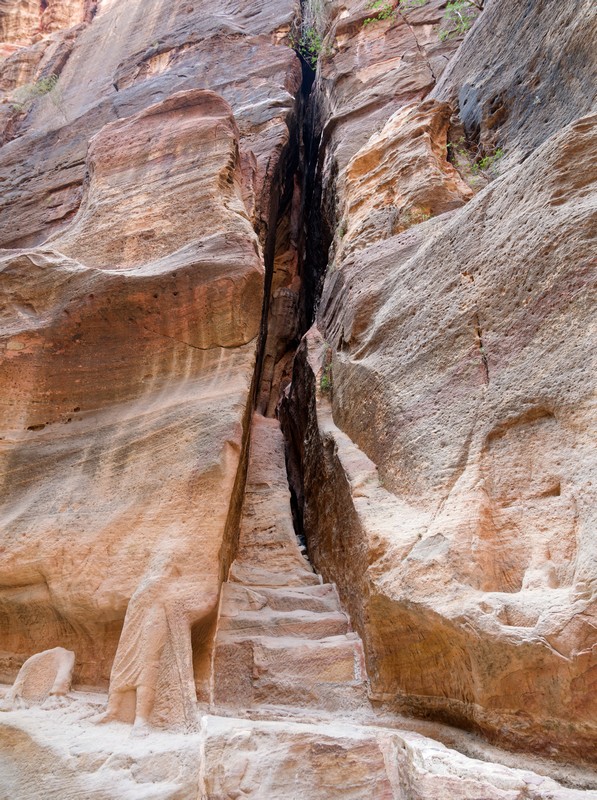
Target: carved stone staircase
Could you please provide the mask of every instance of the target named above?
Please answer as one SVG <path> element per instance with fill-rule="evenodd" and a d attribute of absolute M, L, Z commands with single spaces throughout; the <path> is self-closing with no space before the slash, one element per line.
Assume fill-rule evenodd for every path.
<path fill-rule="evenodd" d="M 293 528 L 285 464 L 283 437 L 277 420 L 254 415 L 251 448 L 237 557 L 231 567 L 228 580 L 223 586 L 213 662 L 213 700 L 216 708 L 252 711 L 351 712 L 368 709 L 366 673 L 361 640 L 351 629 L 349 618 L 342 610 L 335 585 L 322 583 L 303 554 Z"/>

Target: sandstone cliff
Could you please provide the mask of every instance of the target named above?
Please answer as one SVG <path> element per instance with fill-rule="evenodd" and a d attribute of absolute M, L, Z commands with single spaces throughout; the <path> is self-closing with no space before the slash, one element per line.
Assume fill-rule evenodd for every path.
<path fill-rule="evenodd" d="M 359 26 L 361 5 L 349 17 L 338 13 L 327 35 L 349 63 L 338 75 L 336 59 L 322 65 L 314 91 L 321 96 L 314 130 L 322 132 L 315 183 L 320 187 L 323 235 L 332 241 L 315 327 L 301 347 L 286 412 L 297 454 L 294 472 L 311 557 L 326 579 L 335 581 L 364 641 L 373 694 L 378 700 L 462 724 L 527 747 L 591 756 L 595 748 L 595 676 L 596 552 L 591 482 L 594 381 L 590 339 L 594 282 L 594 58 L 590 53 L 597 22 L 592 3 L 524 4 L 490 2 L 437 84 L 428 53 L 402 42 L 400 94 L 381 100 L 377 82 L 367 95 L 359 76 L 370 66 L 371 34 Z M 402 28 L 404 39 L 434 15 L 432 3 L 375 32 L 379 40 Z M 394 68 L 394 54 L 384 47 L 375 58 L 376 73 L 387 78 Z M 414 102 L 426 64 L 429 99 Z M 342 46 L 340 33 L 350 26 L 358 31 Z"/>
<path fill-rule="evenodd" d="M 6 797 L 257 798 L 587 798 L 595 796 L 597 629 L 597 547 L 593 515 L 594 367 L 590 340 L 595 223 L 595 98 L 597 13 L 591 0 L 447 2 L 440 0 L 257 0 L 119 0 L 0 0 L 0 474 L 0 680 L 9 685 L 0 717 L 0 782 Z M 519 753 L 513 757 L 472 734 Z"/>

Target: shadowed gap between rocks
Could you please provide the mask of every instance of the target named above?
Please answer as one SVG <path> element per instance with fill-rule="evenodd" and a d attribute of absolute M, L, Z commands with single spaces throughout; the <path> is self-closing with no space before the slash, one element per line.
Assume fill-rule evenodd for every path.
<path fill-rule="evenodd" d="M 280 416 L 280 404 L 291 381 L 295 354 L 300 341 L 314 320 L 328 263 L 328 253 L 333 237 L 332 229 L 325 214 L 321 213 L 322 190 L 321 175 L 318 165 L 320 134 L 316 133 L 317 104 L 311 91 L 315 80 L 315 72 L 301 56 L 303 79 L 297 102 L 296 130 L 287 161 L 287 170 L 279 200 L 277 224 L 271 229 L 266 256 L 266 282 L 259 354 L 256 367 L 255 406 L 257 412 L 265 416 L 280 418 L 286 444 L 286 460 L 293 521 L 297 538 L 304 548 L 308 547 L 303 526 L 302 477 L 300 473 L 301 459 L 296 457 L 298 442 L 294 441 L 291 431 Z"/>

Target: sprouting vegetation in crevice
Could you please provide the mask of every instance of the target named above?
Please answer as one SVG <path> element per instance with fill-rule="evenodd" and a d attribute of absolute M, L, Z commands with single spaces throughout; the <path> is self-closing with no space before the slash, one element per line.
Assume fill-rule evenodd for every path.
<path fill-rule="evenodd" d="M 497 144 L 487 142 L 481 143 L 480 126 L 465 128 L 457 112 L 452 118 L 446 146 L 446 158 L 458 171 L 463 179 L 476 191 L 498 176 L 500 163 L 505 154 L 504 149 Z"/>
<path fill-rule="evenodd" d="M 288 38 L 289 44 L 298 54 L 313 72 L 316 71 L 320 55 L 328 53 L 329 48 L 324 44 L 325 30 L 325 0 L 304 0 L 301 4 L 301 20 L 290 33 Z"/>
<path fill-rule="evenodd" d="M 483 0 L 451 0 L 446 5 L 442 21 L 437 31 L 438 38 L 441 42 L 466 34 L 473 24 L 479 11 L 483 11 Z M 398 9 L 401 13 L 415 10 L 426 5 L 430 0 L 399 0 Z M 379 2 L 389 3 L 389 0 L 379 0 Z"/>
<path fill-rule="evenodd" d="M 318 58 L 322 48 L 323 38 L 313 26 L 301 29 L 299 36 L 293 33 L 289 34 L 289 41 L 291 46 L 304 60 L 313 71 L 316 70 Z"/>
<path fill-rule="evenodd" d="M 453 0 L 447 3 L 442 25 L 438 34 L 440 41 L 445 41 L 451 38 L 463 35 L 471 28 L 476 16 L 474 10 L 482 10 L 483 6 L 481 0 Z"/>
<path fill-rule="evenodd" d="M 370 0 L 367 5 L 367 10 L 371 12 L 372 16 L 365 18 L 362 24 L 366 26 L 375 22 L 387 20 L 394 20 L 398 13 L 392 0 Z"/>
<path fill-rule="evenodd" d="M 39 98 L 48 97 L 53 105 L 61 114 L 66 119 L 66 115 L 61 92 L 58 86 L 59 76 L 55 74 L 50 74 L 40 78 L 35 82 L 24 85 L 15 90 L 10 97 L 10 104 L 11 110 L 17 114 L 21 114 L 27 112 Z"/>

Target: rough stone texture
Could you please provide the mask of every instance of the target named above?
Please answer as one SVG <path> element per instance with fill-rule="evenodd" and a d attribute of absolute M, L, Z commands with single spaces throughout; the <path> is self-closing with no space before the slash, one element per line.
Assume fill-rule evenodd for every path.
<path fill-rule="evenodd" d="M 340 212 L 341 218 L 339 236 L 343 248 L 362 248 L 375 240 L 404 230 L 428 218 L 461 206 L 473 196 L 473 191 L 464 182 L 455 168 L 446 159 L 447 135 L 451 110 L 449 105 L 430 101 L 425 103 L 409 105 L 392 115 L 379 133 L 372 136 L 364 147 L 353 156 L 343 173 L 340 194 L 345 200 Z"/>
<path fill-rule="evenodd" d="M 504 164 L 509 165 L 520 161 L 551 136 L 593 108 L 596 98 L 597 66 L 594 54 L 594 44 L 597 37 L 597 15 L 592 0 L 573 2 L 529 2 L 486 0 L 484 12 L 432 93 L 433 97 L 452 102 L 461 117 L 466 133 L 488 151 L 497 145 L 505 149 Z"/>
<path fill-rule="evenodd" d="M 0 5 L 0 50 L 10 44 L 18 46 L 28 45 L 45 34 L 73 26 L 86 20 L 91 16 L 93 7 L 98 4 L 92 0 L 45 0 L 41 3 L 36 0 L 1 0 Z"/>
<path fill-rule="evenodd" d="M 78 653 L 77 680 L 94 683 L 106 678 L 127 606 L 127 618 L 112 676 L 113 688 L 120 693 L 159 679 L 143 674 L 147 662 L 155 673 L 159 661 L 171 661 L 168 646 L 189 662 L 190 627 L 216 606 L 223 541 L 242 443 L 242 423 L 251 381 L 261 309 L 263 272 L 256 241 L 241 200 L 236 130 L 227 104 L 211 92 L 182 93 L 132 119 L 112 124 L 94 139 L 90 160 L 92 175 L 81 211 L 64 239 L 41 251 L 14 251 L 4 256 L 4 385 L 19 389 L 4 393 L 5 461 L 4 553 L 1 582 L 5 650 L 25 654 L 32 644 L 68 643 Z M 155 203 L 157 221 L 148 228 L 138 221 L 139 196 L 126 190 L 135 175 L 149 188 L 152 164 L 163 159 L 170 164 L 159 191 L 167 207 Z M 191 192 L 202 196 L 201 222 L 182 230 L 178 225 Z M 94 248 L 80 232 L 93 208 Z M 167 622 L 170 644 L 155 629 Z M 111 158 L 127 144 L 128 160 Z M 63 250 L 82 259 L 69 261 Z M 185 674 L 192 686 L 192 669 Z"/>
<path fill-rule="evenodd" d="M 75 662 L 75 653 L 60 647 L 32 655 L 23 665 L 11 689 L 7 694 L 5 708 L 17 707 L 29 702 L 42 703 L 53 697 L 65 696 L 70 690 L 71 686 L 73 669 Z"/>
<path fill-rule="evenodd" d="M 480 132 L 506 151 L 500 175 L 464 206 L 399 232 L 372 224 L 389 200 L 409 191 L 414 163 L 422 165 L 421 191 L 428 207 L 444 193 L 451 166 L 437 168 L 447 131 L 437 126 L 435 145 L 421 158 L 421 140 L 430 127 L 408 122 L 428 115 L 432 101 L 402 109 L 380 133 L 369 133 L 360 117 L 342 119 L 327 142 L 324 134 L 335 118 L 331 112 L 322 120 L 322 213 L 333 243 L 316 325 L 301 346 L 283 418 L 295 455 L 291 469 L 312 560 L 326 581 L 334 581 L 364 643 L 373 698 L 480 730 L 509 744 L 594 760 L 597 743 L 595 692 L 597 601 L 592 442 L 594 437 L 594 355 L 590 344 L 595 242 L 595 116 L 590 113 L 589 82 L 596 60 L 573 56 L 594 29 L 596 13 L 592 4 L 560 3 L 554 16 L 550 4 L 490 3 L 435 93 L 441 98 L 456 96 L 466 82 L 478 84 L 478 102 L 483 108 L 517 70 L 519 93 L 532 94 L 534 83 L 551 84 L 557 71 L 561 81 L 550 103 L 564 107 L 545 124 L 542 103 L 508 101 L 509 115 L 489 123 L 485 109 Z M 345 69 L 341 75 L 323 72 L 318 87 L 332 105 L 338 95 L 359 97 L 358 71 Z M 363 190 L 354 166 L 369 160 L 379 189 Z M 554 44 L 563 18 L 569 18 L 562 63 Z M 413 70 L 408 90 L 425 91 Z M 387 75 L 386 48 L 379 59 L 379 71 Z M 508 66 L 498 77 L 505 41 Z M 392 138 L 386 132 L 399 120 L 402 125 Z M 440 187 L 425 178 L 432 168 Z"/>
<path fill-rule="evenodd" d="M 0 2 L 0 183 L 1 464 L 0 671 L 8 682 L 27 661 L 8 698 L 42 701 L 43 706 L 4 712 L 0 727 L 0 792 L 12 798 L 341 798 L 516 800 L 595 798 L 594 773 L 504 753 L 446 725 L 411 721 L 395 712 L 407 710 L 472 728 L 510 745 L 577 760 L 595 755 L 596 555 L 591 527 L 589 284 L 594 227 L 591 39 L 597 14 L 588 0 L 556 4 L 489 0 L 470 36 L 441 38 L 446 2 L 402 3 L 390 19 L 364 24 L 372 10 L 367 0 L 313 4 L 311 11 L 325 36 L 308 109 L 309 74 L 287 44 L 300 9 L 294 0 L 40 2 Z M 303 340 L 289 387 L 292 355 L 312 310 L 329 259 L 316 325 Z M 505 157 L 473 183 L 473 160 L 500 147 Z M 109 689 L 107 694 L 67 693 L 74 651 L 74 683 Z M 315 572 L 295 534 L 293 518 L 319 573 Z M 276 414 L 282 415 L 290 448 L 285 448 Z M 294 497 L 285 478 L 287 455 Z"/>
<path fill-rule="evenodd" d="M 524 800 L 540 798 L 547 800 L 595 800 L 597 792 L 571 789 L 525 766 L 507 767 L 462 755 L 418 733 L 345 724 L 338 722 L 309 724 L 290 721 L 264 721 L 202 716 L 201 732 L 186 734 L 156 732 L 145 738 L 130 737 L 128 727 L 114 723 L 108 729 L 95 726 L 88 721 L 102 701 L 101 696 L 77 694 L 61 709 L 4 713 L 0 734 L 1 800 L 78 800 L 83 797 L 98 800 L 226 800 L 243 796 L 257 800 L 330 800 L 334 798 L 389 800 Z"/>
<path fill-rule="evenodd" d="M 274 8 L 270 3 L 255 4 L 246 0 L 216 10 L 204 2 L 172 5 L 161 0 L 133 1 L 102 4 L 91 24 L 79 30 L 71 52 L 63 64 L 44 67 L 43 72 L 61 75 L 54 92 L 37 98 L 27 111 L 12 122 L 8 144 L 1 150 L 0 175 L 4 181 L 0 245 L 39 244 L 54 230 L 67 224 L 80 203 L 88 141 L 108 122 L 133 115 L 175 93 L 199 88 L 214 90 L 231 104 L 241 135 L 240 149 L 245 177 L 244 195 L 249 215 L 257 220 L 263 241 L 275 219 L 280 177 L 279 165 L 294 123 L 295 94 L 301 81 L 299 62 L 290 49 L 277 43 L 288 30 L 295 7 L 291 0 L 285 0 Z"/>

